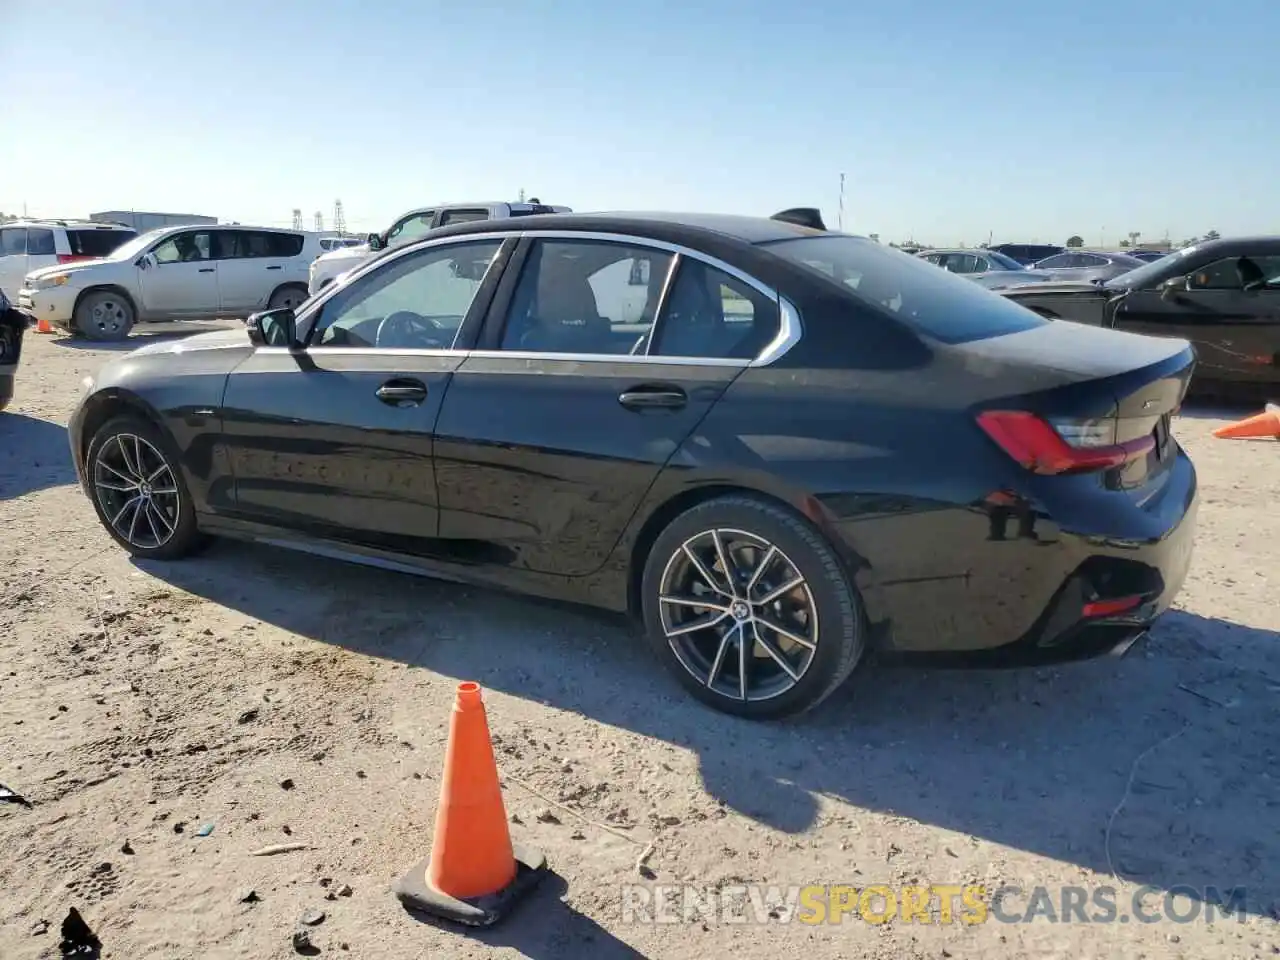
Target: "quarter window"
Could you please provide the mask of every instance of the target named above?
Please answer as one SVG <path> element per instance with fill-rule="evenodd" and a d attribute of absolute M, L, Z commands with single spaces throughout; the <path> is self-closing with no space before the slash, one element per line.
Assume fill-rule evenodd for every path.
<path fill-rule="evenodd" d="M 89 228 L 89 229 L 67 230 L 67 237 L 72 255 L 91 257 L 106 257 L 121 245 L 137 236 L 135 232 L 126 230 Z"/>
<path fill-rule="evenodd" d="M 396 259 L 364 277 L 325 304 L 309 340 L 312 348 L 325 348 L 450 349 L 503 242 L 498 239 L 438 247 L 433 247 Z"/>
<path fill-rule="evenodd" d="M 780 322 L 777 302 L 742 281 L 696 259 L 683 257 L 670 292 L 651 354 L 667 357 L 678 357 L 753 360 L 777 334 Z"/>
<path fill-rule="evenodd" d="M 626 355 L 645 353 L 663 283 L 669 270 L 671 255 L 654 249 L 611 242 L 540 240 L 533 246 L 514 293 L 504 328 L 501 346 L 502 350 L 547 353 Z M 638 276 L 647 276 L 645 284 L 631 283 Z"/>
<path fill-rule="evenodd" d="M 206 231 L 178 233 L 160 244 L 152 251 L 158 264 L 205 261 L 212 258 L 211 233 Z"/>

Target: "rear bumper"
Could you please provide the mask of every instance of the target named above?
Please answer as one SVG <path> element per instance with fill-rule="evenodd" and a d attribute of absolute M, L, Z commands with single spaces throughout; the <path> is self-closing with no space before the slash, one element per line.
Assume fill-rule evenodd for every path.
<path fill-rule="evenodd" d="M 970 559 L 967 573 L 882 586 L 891 625 L 884 652 L 891 655 L 955 655 L 966 663 L 989 665 L 1061 662 L 1125 651 L 1170 606 L 1183 584 L 1192 559 L 1198 504 L 1195 469 L 1181 449 L 1165 484 L 1149 501 L 1103 519 L 1112 530 L 1095 530 L 1099 511 L 1086 509 L 1075 524 L 1015 506 L 977 505 L 966 518 L 953 517 L 952 533 L 965 539 L 949 543 L 940 536 L 933 546 L 938 553 L 956 551 Z"/>

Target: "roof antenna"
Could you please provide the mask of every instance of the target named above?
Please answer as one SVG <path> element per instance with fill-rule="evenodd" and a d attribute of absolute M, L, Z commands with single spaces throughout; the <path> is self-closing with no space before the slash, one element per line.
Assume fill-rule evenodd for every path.
<path fill-rule="evenodd" d="M 773 215 L 771 219 L 817 230 L 824 231 L 828 229 L 825 224 L 818 208 L 797 207 L 781 211 Z"/>

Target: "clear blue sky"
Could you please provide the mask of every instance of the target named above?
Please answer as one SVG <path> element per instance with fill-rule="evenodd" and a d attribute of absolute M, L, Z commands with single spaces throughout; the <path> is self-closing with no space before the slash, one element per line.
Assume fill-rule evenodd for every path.
<path fill-rule="evenodd" d="M 0 58 L 6 79 L 0 101 L 0 210 L 72 216 L 107 207 L 199 212 L 244 222 L 287 222 L 294 207 L 327 213 L 341 197 L 350 227 L 375 230 L 411 206 L 446 200 L 514 198 L 518 190 L 579 209 L 671 209 L 768 213 L 792 205 L 817 205 L 836 223 L 839 173 L 847 174 L 844 224 L 847 230 L 941 243 L 1034 239 L 1114 244 L 1128 230 L 1177 239 L 1206 232 L 1280 232 L 1274 175 L 1280 140 L 1271 107 L 1280 88 L 1280 2 L 1241 0 L 1215 8 L 1198 0 L 1114 3 L 956 3 L 951 0 L 678 0 L 453 0 L 222 0 L 196 3 L 131 0 L 0 0 Z"/>

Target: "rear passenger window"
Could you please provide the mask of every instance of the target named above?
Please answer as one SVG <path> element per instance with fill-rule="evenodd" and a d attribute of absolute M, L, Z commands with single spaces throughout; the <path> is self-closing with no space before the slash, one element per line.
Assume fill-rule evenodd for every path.
<path fill-rule="evenodd" d="M 441 226 L 450 224 L 481 221 L 490 219 L 488 209 L 463 209 L 445 211 L 441 218 Z"/>
<path fill-rule="evenodd" d="M 667 357 L 752 360 L 778 335 L 779 313 L 776 301 L 736 278 L 693 258 L 682 259 L 668 299 L 651 354 Z"/>
<path fill-rule="evenodd" d="M 602 241 L 543 241 L 536 242 L 524 267 L 511 304 L 501 343 L 502 350 L 569 354 L 636 355 L 645 353 L 663 283 L 669 270 L 671 255 L 654 249 Z M 640 286 L 631 282 L 638 274 L 649 279 Z"/>
<path fill-rule="evenodd" d="M 121 245 L 137 236 L 134 231 L 118 229 L 91 229 L 67 230 L 67 236 L 71 255 L 83 257 L 106 257 Z"/>
<path fill-rule="evenodd" d="M 54 233 L 51 229 L 37 228 L 28 228 L 27 255 L 42 256 L 52 256 L 56 254 Z"/>
<path fill-rule="evenodd" d="M 280 257 L 288 258 L 299 255 L 303 249 L 304 237 L 298 234 L 267 232 L 249 232 L 251 248 L 255 252 L 251 255 L 257 256 Z M 260 249 L 265 250 L 265 253 L 256 253 Z"/>
<path fill-rule="evenodd" d="M 26 251 L 26 238 L 27 232 L 26 228 L 5 228 L 0 230 L 0 256 L 24 255 Z"/>

